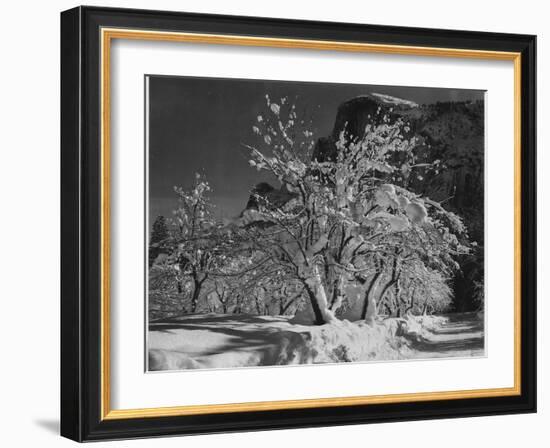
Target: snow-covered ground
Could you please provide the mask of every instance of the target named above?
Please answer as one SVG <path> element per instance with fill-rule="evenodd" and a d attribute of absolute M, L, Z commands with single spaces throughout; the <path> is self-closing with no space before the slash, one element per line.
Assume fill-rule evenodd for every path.
<path fill-rule="evenodd" d="M 172 370 L 304 364 L 442 357 L 481 356 L 484 352 L 483 317 L 472 313 L 450 315 L 442 317 L 430 316 L 379 320 L 373 325 L 368 325 L 363 322 L 350 322 L 346 320 L 321 326 L 313 326 L 291 323 L 289 316 L 262 316 L 240 315 L 202 314 L 189 315 L 157 321 L 150 324 L 148 339 L 149 355 L 149 370 Z"/>

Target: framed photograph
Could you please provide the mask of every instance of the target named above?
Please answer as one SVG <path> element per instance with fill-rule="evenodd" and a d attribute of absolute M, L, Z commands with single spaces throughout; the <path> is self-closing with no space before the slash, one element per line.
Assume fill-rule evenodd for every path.
<path fill-rule="evenodd" d="M 78 7 L 61 13 L 61 119 L 62 223 L 61 434 L 78 441 L 536 412 L 536 365 L 535 36 L 88 7 Z"/>

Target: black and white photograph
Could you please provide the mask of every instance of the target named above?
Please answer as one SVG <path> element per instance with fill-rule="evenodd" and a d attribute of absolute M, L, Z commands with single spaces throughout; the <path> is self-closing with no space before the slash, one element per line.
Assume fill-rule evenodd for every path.
<path fill-rule="evenodd" d="M 435 88 L 161 76 L 146 76 L 147 131 L 147 249 L 148 371 L 159 371 L 440 358 L 485 356 L 484 271 L 484 91 Z"/>

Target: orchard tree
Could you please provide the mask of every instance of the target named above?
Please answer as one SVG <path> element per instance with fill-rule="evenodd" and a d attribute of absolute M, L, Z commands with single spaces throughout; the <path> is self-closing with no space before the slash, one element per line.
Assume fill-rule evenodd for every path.
<path fill-rule="evenodd" d="M 256 207 L 243 213 L 242 237 L 271 264 L 278 267 L 300 284 L 309 300 L 316 325 L 336 320 L 336 312 L 347 299 L 345 291 L 347 283 L 358 282 L 364 286 L 362 318 L 372 323 L 376 316 L 379 284 L 389 266 L 395 272 L 387 289 L 397 282 L 397 266 L 410 259 L 417 259 L 437 265 L 451 262 L 453 256 L 466 250 L 453 232 L 461 229 L 461 221 L 455 216 L 446 212 L 439 204 L 417 195 L 399 185 L 405 171 L 409 174 L 415 167 L 414 147 L 418 143 L 402 119 L 391 122 L 381 111 L 367 126 L 361 139 L 341 131 L 334 160 L 312 160 L 313 134 L 297 116 L 295 105 L 289 104 L 286 97 L 275 103 L 266 95 L 267 113 L 258 116 L 253 130 L 260 140 L 260 144 L 250 147 L 250 165 L 277 178 L 280 184 L 280 193 L 289 197 L 285 203 L 275 202 L 267 195 L 256 195 Z"/>
<path fill-rule="evenodd" d="M 173 250 L 170 257 L 173 266 L 177 272 L 178 282 L 178 292 L 182 292 L 186 280 L 190 281 L 192 290 L 190 299 L 189 312 L 193 313 L 198 310 L 199 300 L 205 284 L 210 277 L 211 271 L 215 270 L 221 254 L 218 243 L 218 228 L 211 212 L 212 206 L 207 196 L 211 189 L 207 181 L 197 173 L 192 187 L 187 190 L 176 186 L 174 190 L 178 198 L 178 207 L 173 213 L 174 228 L 171 242 Z"/>
<path fill-rule="evenodd" d="M 169 233 L 167 223 L 165 217 L 161 215 L 158 215 L 153 224 L 149 241 L 149 267 L 150 269 L 157 258 L 161 253 L 165 253 L 164 245 L 168 242 L 169 237 Z"/>

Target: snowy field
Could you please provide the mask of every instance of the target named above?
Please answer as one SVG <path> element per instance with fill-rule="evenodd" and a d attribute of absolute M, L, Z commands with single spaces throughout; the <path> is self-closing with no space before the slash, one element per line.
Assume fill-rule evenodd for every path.
<path fill-rule="evenodd" d="M 319 326 L 294 324 L 288 316 L 273 316 L 198 314 L 160 320 L 150 323 L 148 339 L 150 371 L 192 369 L 235 368 L 239 367 L 394 360 L 407 359 L 422 359 L 438 357 L 467 357 L 484 355 L 484 316 L 474 313 L 458 313 L 441 316 L 413 316 L 406 318 L 394 318 L 380 319 L 373 325 L 345 320 Z"/>

